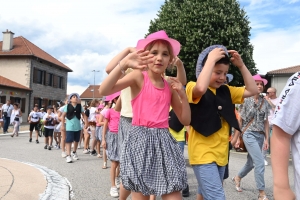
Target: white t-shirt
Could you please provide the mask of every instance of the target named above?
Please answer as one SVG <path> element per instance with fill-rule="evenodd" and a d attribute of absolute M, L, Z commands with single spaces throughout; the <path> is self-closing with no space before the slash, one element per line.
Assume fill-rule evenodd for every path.
<path fill-rule="evenodd" d="M 274 113 L 275 109 L 274 111 L 271 107 L 271 109 L 269 109 L 269 113 L 268 117 L 269 125 L 272 126 L 272 124 L 273 126 L 272 121 L 274 117 Z M 276 106 L 278 104 L 279 98 L 278 97 L 274 99 L 270 99 L 270 100 L 272 103 L 273 104 Z"/>
<path fill-rule="evenodd" d="M 9 107 L 7 104 L 4 104 L 2 107 L 2 116 L 4 112 L 7 112 L 7 117 L 10 117 L 13 109 L 13 107 L 10 103 Z"/>
<path fill-rule="evenodd" d="M 45 114 L 43 117 L 43 120 L 46 121 L 47 121 L 45 125 L 43 126 L 46 128 L 50 129 L 54 129 L 55 126 L 54 121 L 55 120 L 56 120 L 55 114 L 53 113 L 50 114 L 50 115 L 46 113 Z M 51 118 L 48 117 L 51 116 Z"/>
<path fill-rule="evenodd" d="M 38 112 L 32 111 L 29 115 L 31 123 L 32 122 L 38 122 L 41 117 L 40 113 Z"/>
<path fill-rule="evenodd" d="M 39 112 L 40 118 L 43 119 L 43 118 L 46 113 L 47 112 Z"/>
<path fill-rule="evenodd" d="M 96 119 L 96 114 L 97 108 L 96 107 L 93 107 L 89 108 L 90 112 L 89 110 L 89 114 L 88 121 L 90 122 L 94 121 L 95 123 Z"/>
<path fill-rule="evenodd" d="M 274 117 L 272 123 L 278 126 L 284 131 L 292 136 L 291 143 L 292 155 L 294 166 L 295 173 L 294 174 L 295 187 L 296 199 L 300 199 L 300 119 L 299 115 L 300 111 L 300 106 L 299 102 L 300 96 L 300 71 L 291 76 L 288 81 L 286 85 L 282 91 L 279 97 L 279 101 L 275 110 Z"/>

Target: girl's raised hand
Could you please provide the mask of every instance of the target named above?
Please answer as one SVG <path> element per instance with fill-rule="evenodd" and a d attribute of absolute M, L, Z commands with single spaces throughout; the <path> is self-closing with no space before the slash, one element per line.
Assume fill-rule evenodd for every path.
<path fill-rule="evenodd" d="M 244 63 L 240 55 L 237 51 L 233 50 L 228 50 L 228 52 L 231 56 L 230 60 L 232 63 L 233 64 L 237 67 L 239 68 L 243 66 L 244 64 Z"/>
<path fill-rule="evenodd" d="M 124 59 L 124 67 L 125 69 L 129 68 L 136 69 L 143 69 L 147 68 L 147 65 L 153 62 L 153 59 L 152 59 L 154 56 L 150 54 L 149 55 L 149 51 L 139 50 L 137 51 L 135 51 L 127 55 Z"/>

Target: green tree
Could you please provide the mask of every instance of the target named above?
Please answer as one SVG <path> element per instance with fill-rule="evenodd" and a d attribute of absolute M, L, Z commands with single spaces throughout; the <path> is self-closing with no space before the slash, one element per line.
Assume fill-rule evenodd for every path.
<path fill-rule="evenodd" d="M 225 46 L 229 49 L 237 50 L 240 54 L 245 64 L 253 75 L 257 71 L 252 57 L 253 53 L 253 47 L 250 42 L 250 30 L 249 21 L 245 11 L 241 8 L 239 3 L 235 0 L 166 0 L 158 12 L 156 19 L 150 21 L 149 34 L 161 30 L 165 30 L 169 36 L 178 40 L 182 45 L 179 57 L 183 61 L 186 71 L 188 81 L 196 81 L 195 68 L 199 54 L 208 46 L 216 44 L 221 44 Z M 231 85 L 244 85 L 241 74 L 237 68 L 231 65 L 229 72 L 234 75 L 234 79 Z M 170 70 L 168 74 L 175 75 L 176 71 Z"/>

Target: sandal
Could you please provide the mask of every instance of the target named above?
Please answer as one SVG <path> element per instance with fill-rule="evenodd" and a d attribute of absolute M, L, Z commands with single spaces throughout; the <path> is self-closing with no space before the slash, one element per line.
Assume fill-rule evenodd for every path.
<path fill-rule="evenodd" d="M 104 161 L 102 169 L 107 169 L 107 163 L 105 162 Z"/>
<path fill-rule="evenodd" d="M 258 198 L 258 200 L 268 200 L 267 196 L 265 195 L 259 195 Z"/>
<path fill-rule="evenodd" d="M 236 181 L 235 178 L 235 177 L 234 177 L 231 179 L 233 183 L 235 186 L 236 191 L 238 192 L 242 192 L 242 190 L 240 186 L 240 181 Z"/>
<path fill-rule="evenodd" d="M 97 155 L 98 158 L 102 158 L 102 155 L 100 154 Z"/>

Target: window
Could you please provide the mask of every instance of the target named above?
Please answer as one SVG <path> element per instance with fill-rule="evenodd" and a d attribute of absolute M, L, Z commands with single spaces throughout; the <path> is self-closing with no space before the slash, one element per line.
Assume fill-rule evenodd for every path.
<path fill-rule="evenodd" d="M 0 102 L 4 104 L 6 103 L 6 96 L 1 96 L 0 98 Z"/>
<path fill-rule="evenodd" d="M 49 100 L 48 103 L 48 105 L 53 105 L 53 100 Z"/>
<path fill-rule="evenodd" d="M 53 86 L 53 74 L 49 73 L 47 73 L 46 78 L 46 84 L 44 85 Z"/>
<path fill-rule="evenodd" d="M 37 104 L 40 109 L 42 105 L 42 99 L 38 97 L 34 97 L 34 105 Z"/>
<path fill-rule="evenodd" d="M 41 69 L 34 68 L 33 82 L 36 83 L 41 84 L 45 84 L 45 71 L 39 70 Z"/>
<path fill-rule="evenodd" d="M 63 81 L 63 77 L 58 77 L 58 88 L 63 89 L 65 88 L 62 86 L 64 86 Z"/>

